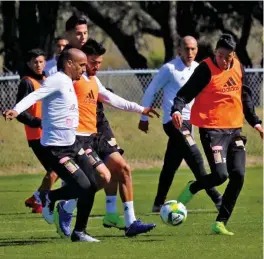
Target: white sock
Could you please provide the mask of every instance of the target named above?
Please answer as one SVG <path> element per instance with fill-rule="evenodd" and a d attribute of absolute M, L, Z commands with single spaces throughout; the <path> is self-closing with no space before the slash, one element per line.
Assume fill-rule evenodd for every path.
<path fill-rule="evenodd" d="M 77 203 L 77 199 L 71 199 L 73 200 L 66 201 L 64 205 L 63 204 L 63 208 L 66 212 L 70 213 L 73 213 L 76 207 Z"/>
<path fill-rule="evenodd" d="M 130 202 L 124 202 L 123 205 L 124 211 L 124 215 L 126 227 L 129 227 L 136 219 L 134 211 L 133 201 L 128 201 Z"/>
<path fill-rule="evenodd" d="M 42 204 L 40 197 L 40 192 L 39 191 L 35 191 L 33 195 L 35 198 L 38 204 Z"/>
<path fill-rule="evenodd" d="M 106 212 L 109 213 L 116 213 L 116 206 L 117 196 L 106 196 Z"/>

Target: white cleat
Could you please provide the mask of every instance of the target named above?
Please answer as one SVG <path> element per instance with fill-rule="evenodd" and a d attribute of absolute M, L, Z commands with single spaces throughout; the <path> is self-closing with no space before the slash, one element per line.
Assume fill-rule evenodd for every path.
<path fill-rule="evenodd" d="M 100 240 L 94 238 L 89 235 L 85 231 L 81 232 L 77 231 L 73 231 L 71 237 L 72 242 L 100 242 Z"/>
<path fill-rule="evenodd" d="M 48 194 L 46 194 L 45 197 L 45 206 L 43 206 L 42 211 L 42 215 L 45 220 L 48 224 L 53 224 L 54 222 L 54 212 L 53 214 L 54 208 L 54 203 L 51 203 L 48 197 Z"/>

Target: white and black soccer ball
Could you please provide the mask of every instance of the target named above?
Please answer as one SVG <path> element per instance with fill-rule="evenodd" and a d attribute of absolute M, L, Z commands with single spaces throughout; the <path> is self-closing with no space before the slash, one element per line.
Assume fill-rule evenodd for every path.
<path fill-rule="evenodd" d="M 160 216 L 163 222 L 169 225 L 174 226 L 180 225 L 182 223 L 186 220 L 187 216 L 187 210 L 185 206 L 182 203 L 175 200 L 172 200 L 165 202 L 162 206 L 160 210 Z"/>

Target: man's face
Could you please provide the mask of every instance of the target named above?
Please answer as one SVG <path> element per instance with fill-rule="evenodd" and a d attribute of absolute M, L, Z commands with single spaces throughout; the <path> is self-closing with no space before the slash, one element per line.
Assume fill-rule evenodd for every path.
<path fill-rule="evenodd" d="M 216 48 L 215 54 L 216 62 L 218 66 L 221 70 L 225 70 L 229 68 L 233 60 L 235 52 L 234 51 L 223 48 L 218 48 L 217 50 Z"/>
<path fill-rule="evenodd" d="M 97 72 L 100 68 L 102 64 L 103 58 L 103 56 L 91 55 L 92 56 L 87 56 L 87 66 L 86 68 L 88 76 L 95 76 Z"/>
<path fill-rule="evenodd" d="M 27 63 L 28 67 L 36 74 L 41 75 L 43 72 L 44 68 L 46 64 L 45 57 L 43 56 L 39 56 L 35 58 L 33 58 L 29 61 Z"/>
<path fill-rule="evenodd" d="M 83 56 L 79 57 L 74 60 L 70 60 L 68 61 L 70 65 L 71 68 L 72 80 L 79 80 L 84 72 L 86 71 L 87 61 L 87 60 L 86 56 Z"/>
<path fill-rule="evenodd" d="M 60 39 L 62 40 L 58 40 L 56 44 L 56 51 L 55 49 L 56 56 L 59 56 L 60 55 L 62 51 L 68 43 L 68 40 L 64 39 Z"/>
<path fill-rule="evenodd" d="M 186 66 L 190 66 L 193 61 L 194 61 L 198 51 L 197 42 L 196 40 L 190 39 L 191 40 L 187 40 L 181 43 L 179 51 L 180 55 L 182 59 L 182 60 Z"/>
<path fill-rule="evenodd" d="M 80 49 L 87 41 L 88 39 L 88 28 L 86 24 L 80 24 L 82 25 L 77 25 L 74 30 L 68 32 L 68 36 L 69 44 L 76 48 Z"/>

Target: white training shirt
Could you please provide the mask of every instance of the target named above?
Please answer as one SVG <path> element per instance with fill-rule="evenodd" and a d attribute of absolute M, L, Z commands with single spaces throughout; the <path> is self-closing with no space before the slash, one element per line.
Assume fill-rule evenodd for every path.
<path fill-rule="evenodd" d="M 113 93 L 105 88 L 100 81 L 96 76 L 93 77 L 95 78 L 98 88 L 98 101 L 100 101 L 107 104 L 112 107 L 126 111 L 141 113 L 143 112 L 144 109 L 145 108 L 134 102 L 131 102 Z M 94 133 L 95 132 L 86 133 L 88 132 L 76 132 L 76 135 L 84 136 L 88 136 Z M 88 82 L 90 80 L 89 79 L 86 73 L 84 73 L 83 76 Z"/>
<path fill-rule="evenodd" d="M 48 60 L 46 63 L 46 65 L 44 69 L 46 77 L 50 76 L 56 73 L 57 71 L 57 62 L 56 58 L 55 58 Z"/>
<path fill-rule="evenodd" d="M 165 124 L 172 119 L 170 115 L 171 111 L 171 108 L 173 104 L 173 100 L 176 96 L 179 90 L 188 80 L 192 74 L 194 70 L 198 65 L 198 63 L 194 61 L 192 62 L 190 67 L 187 67 L 182 61 L 180 57 L 176 57 L 176 58 L 169 62 L 163 65 L 159 71 L 155 76 L 146 90 L 143 97 L 142 102 L 143 107 L 151 107 L 154 100 L 155 94 L 159 91 L 157 90 L 163 89 L 163 101 L 162 105 L 163 113 L 163 124 Z M 194 101 L 188 104 L 183 108 L 182 115 L 184 120 L 189 120 L 190 118 L 191 107 Z M 146 121 L 149 119 L 145 116 L 141 116 L 141 120 Z"/>
<path fill-rule="evenodd" d="M 57 73 L 47 78 L 39 89 L 31 93 L 19 102 L 14 108 L 19 114 L 27 109 L 39 100 L 42 100 L 42 127 L 43 131 L 41 140 L 41 144 L 45 146 L 67 146 L 72 145 L 75 141 L 75 132 L 77 128 L 79 120 L 78 105 L 77 99 L 71 78 L 62 72 L 57 72 Z"/>

